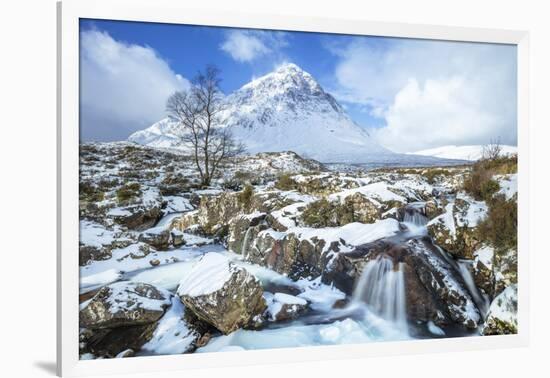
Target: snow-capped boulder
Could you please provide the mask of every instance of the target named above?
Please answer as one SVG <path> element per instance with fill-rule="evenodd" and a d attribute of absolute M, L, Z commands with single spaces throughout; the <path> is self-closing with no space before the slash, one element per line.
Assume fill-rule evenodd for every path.
<path fill-rule="evenodd" d="M 113 229 L 109 229 L 98 223 L 86 220 L 81 220 L 80 225 L 79 254 L 79 264 L 82 266 L 86 265 L 93 261 L 109 260 L 112 256 L 112 250 L 118 248 L 123 248 L 133 243 L 133 240 L 126 236 L 119 230 Z"/>
<path fill-rule="evenodd" d="M 428 231 L 430 235 L 435 241 L 439 245 L 458 258 L 473 259 L 473 253 L 480 245 L 480 241 L 476 233 L 476 228 L 481 220 L 483 220 L 487 213 L 487 206 L 484 201 L 477 201 L 465 193 L 459 193 L 454 201 L 447 203 L 445 207 L 444 213 L 433 219 L 428 224 Z"/>
<path fill-rule="evenodd" d="M 517 333 L 518 326 L 517 311 L 517 285 L 514 284 L 508 287 L 494 299 L 490 306 L 482 331 L 483 335 L 492 335 L 515 334 Z"/>
<path fill-rule="evenodd" d="M 171 294 L 164 290 L 145 283 L 127 282 L 114 283 L 103 287 L 98 292 L 80 311 L 80 324 L 84 327 L 94 329 L 141 325 L 151 323 L 157 320 L 163 315 L 165 310 L 170 304 L 170 300 Z"/>
<path fill-rule="evenodd" d="M 140 233 L 138 239 L 140 241 L 146 243 L 151 246 L 158 250 L 164 250 L 168 248 L 170 243 L 170 230 L 166 228 L 162 227 L 155 227 L 146 230 Z"/>
<path fill-rule="evenodd" d="M 273 293 L 265 292 L 264 297 L 267 303 L 267 315 L 270 321 L 283 321 L 295 319 L 307 309 L 307 302 L 305 299 L 284 293 Z"/>
<path fill-rule="evenodd" d="M 171 242 L 174 247 L 178 247 L 184 245 L 186 242 L 185 238 L 185 234 L 179 230 L 175 229 L 171 230 L 170 231 L 170 238 Z"/>
<path fill-rule="evenodd" d="M 182 301 L 190 311 L 203 321 L 210 324 L 225 334 L 231 333 L 239 328 L 253 326 L 264 311 L 266 307 L 262 288 L 258 280 L 244 269 L 233 264 L 225 256 L 215 253 L 208 253 L 199 260 L 186 277 L 181 280 L 177 292 Z"/>
<path fill-rule="evenodd" d="M 139 231 L 147 229 L 153 226 L 158 220 L 162 214 L 161 210 L 163 201 L 158 189 L 150 187 L 146 189 L 141 189 L 136 195 L 124 200 L 118 201 L 118 206 L 110 209 L 106 215 L 116 223 L 125 226 L 130 229 Z"/>

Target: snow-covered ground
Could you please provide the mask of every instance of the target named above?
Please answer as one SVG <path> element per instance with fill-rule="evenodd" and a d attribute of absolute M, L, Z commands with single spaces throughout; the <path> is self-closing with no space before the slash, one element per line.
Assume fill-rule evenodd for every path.
<path fill-rule="evenodd" d="M 446 168 L 444 175 L 428 176 L 428 169 L 335 172 L 293 153 L 260 154 L 242 157 L 206 190 L 193 185 L 196 176 L 191 163 L 182 152 L 139 146 L 127 143 L 83 144 L 81 158 L 80 289 L 82 311 L 94 300 L 100 301 L 105 288 L 110 288 L 111 297 L 104 304 L 131 318 L 143 315 L 125 310 L 128 306 L 164 314 L 148 326 L 138 347 L 126 347 L 113 353 L 82 343 L 81 358 L 120 357 L 130 354 L 149 355 L 360 343 L 473 334 L 449 329 L 436 317 L 410 322 L 403 327 L 368 303 L 355 297 L 352 287 L 341 286 L 338 279 L 352 278 L 357 286 L 367 260 L 357 251 L 373 242 L 374 253 L 388 241 L 387 258 L 401 261 L 394 269 L 401 272 L 403 261 L 402 250 L 423 260 L 437 277 L 434 282 L 421 282 L 434 295 L 458 299 L 448 306 L 457 316 L 443 315 L 456 326 L 483 323 L 483 318 L 471 293 L 478 290 L 470 271 L 477 264 L 495 270 L 495 250 L 488 246 L 478 246 L 468 261 L 454 261 L 454 257 L 440 249 L 422 248 L 407 241 L 435 238 L 427 229 L 436 224 L 444 230 L 450 246 L 462 243 L 465 230 L 474 229 L 487 214 L 487 204 L 460 191 L 467 167 Z M 199 310 L 188 302 L 189 298 L 203 298 L 204 304 L 216 308 L 218 301 L 241 301 L 241 287 L 227 287 L 233 282 L 241 282 L 244 288 L 258 287 L 259 295 L 246 300 L 264 300 L 256 307 L 263 311 L 253 317 L 254 325 L 245 323 L 227 333 L 208 322 L 207 330 L 194 320 Z M 323 200 L 335 209 L 331 223 L 312 226 L 304 217 L 305 211 Z M 162 306 L 153 306 L 138 295 L 125 294 L 126 287 L 149 285 L 163 294 Z M 511 200 L 517 192 L 517 174 L 497 176 L 501 193 Z M 245 182 L 234 181 L 237 176 L 253 181 L 252 196 L 244 206 L 241 196 Z M 365 279 L 376 293 L 393 292 L 380 287 L 380 282 L 396 283 L 393 279 L 371 281 Z M 276 178 L 283 172 L 290 175 L 288 188 L 281 189 Z M 246 274 L 251 280 L 235 281 L 236 273 Z M 399 302 L 399 308 L 405 308 L 406 290 Z M 494 315 L 503 317 L 503 312 L 493 308 Z M 218 294 L 228 289 L 232 298 Z M 366 212 L 373 217 L 358 221 Z M 368 267 L 379 269 L 374 259 Z M 408 216 L 407 211 L 416 211 L 418 216 Z M 82 333 L 97 331 L 91 327 Z"/>

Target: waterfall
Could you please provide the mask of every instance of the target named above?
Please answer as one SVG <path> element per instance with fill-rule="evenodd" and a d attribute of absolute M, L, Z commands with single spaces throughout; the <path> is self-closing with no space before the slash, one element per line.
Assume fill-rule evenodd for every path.
<path fill-rule="evenodd" d="M 398 328 L 406 332 L 407 328 L 406 302 L 405 291 L 405 283 L 402 263 L 397 264 L 397 270 L 391 258 L 381 256 L 376 259 L 369 261 L 365 266 L 353 294 L 353 301 L 365 303 L 371 312 L 388 321 L 395 323 Z"/>
<path fill-rule="evenodd" d="M 482 295 L 475 283 L 472 273 L 470 269 L 471 263 L 467 261 L 459 260 L 458 259 L 457 264 L 458 270 L 462 277 L 462 278 L 476 305 L 481 312 L 483 317 L 487 312 L 490 304 L 488 298 Z"/>
<path fill-rule="evenodd" d="M 403 216 L 403 222 L 412 224 L 416 226 L 425 226 L 428 222 L 428 221 L 427 217 L 423 214 L 419 208 L 413 207 L 407 207 Z"/>

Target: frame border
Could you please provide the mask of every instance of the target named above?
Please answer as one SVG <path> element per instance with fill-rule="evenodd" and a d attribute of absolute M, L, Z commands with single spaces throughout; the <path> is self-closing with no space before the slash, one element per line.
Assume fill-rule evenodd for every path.
<path fill-rule="evenodd" d="M 66 0 L 57 4 L 57 236 L 57 375 L 62 376 L 77 376 L 126 373 L 164 372 L 198 368 L 239 366 L 275 363 L 289 363 L 322 360 L 336 360 L 382 356 L 520 347 L 529 346 L 529 252 L 530 238 L 529 225 L 532 215 L 529 211 L 530 178 L 529 119 L 529 33 L 524 31 L 487 29 L 306 17 L 240 12 L 217 12 L 189 8 L 178 4 L 177 0 L 157 0 L 153 2 L 145 0 L 92 0 L 80 1 Z M 217 353 L 141 357 L 137 358 L 81 361 L 78 355 L 78 294 L 79 268 L 77 248 L 79 237 L 78 184 L 79 180 L 79 128 L 73 126 L 79 124 L 79 18 L 101 19 L 248 28 L 363 35 L 489 43 L 511 44 L 517 46 L 518 71 L 517 81 L 518 99 L 518 172 L 519 176 L 518 199 L 518 331 L 516 335 L 389 342 L 366 344 L 273 349 Z"/>

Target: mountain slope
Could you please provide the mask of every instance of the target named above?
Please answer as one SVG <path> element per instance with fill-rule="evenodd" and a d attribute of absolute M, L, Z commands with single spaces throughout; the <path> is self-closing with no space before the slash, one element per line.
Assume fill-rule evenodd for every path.
<path fill-rule="evenodd" d="M 391 156 L 393 153 L 376 143 L 366 130 L 354 123 L 337 101 L 320 86 L 311 75 L 293 64 L 285 64 L 273 72 L 247 84 L 226 98 L 226 109 L 223 116 L 225 126 L 230 127 L 235 137 L 244 142 L 249 153 L 289 151 L 293 151 L 305 157 L 327 162 L 359 163 Z M 183 131 L 167 118 L 144 130 L 136 132 L 129 137 L 130 141 L 155 147 L 179 147 L 178 135 Z"/>
<path fill-rule="evenodd" d="M 456 159 L 472 161 L 479 160 L 482 156 L 484 145 L 473 145 L 459 146 L 449 145 L 415 152 L 409 155 L 413 155 L 429 156 L 447 159 Z M 504 155 L 510 155 L 517 154 L 517 147 L 513 146 L 503 145 L 501 153 Z"/>

